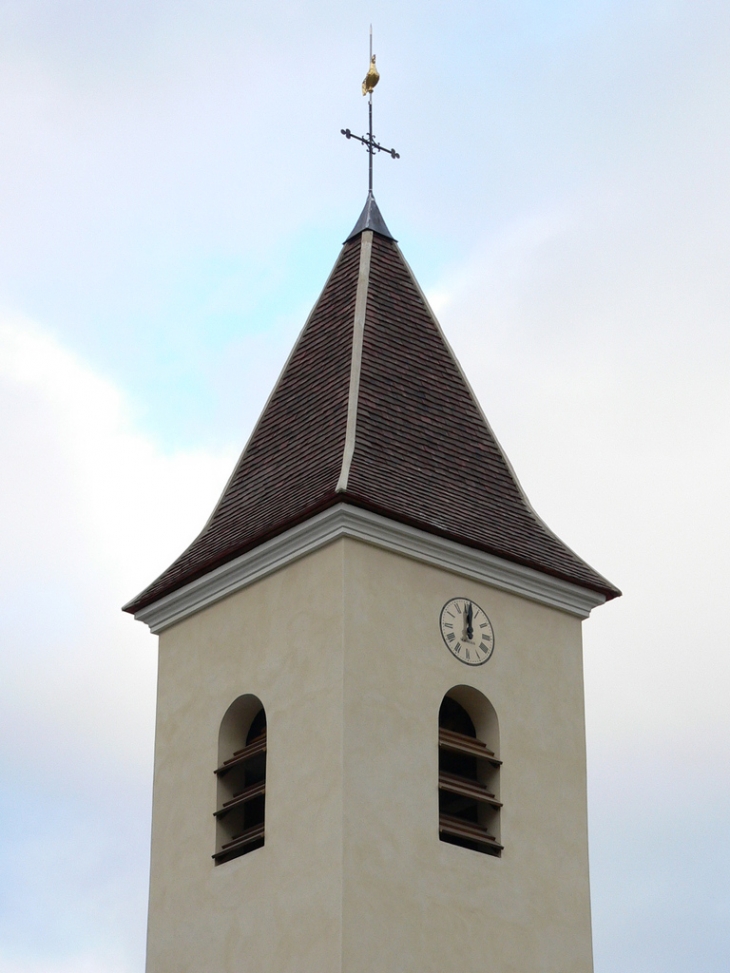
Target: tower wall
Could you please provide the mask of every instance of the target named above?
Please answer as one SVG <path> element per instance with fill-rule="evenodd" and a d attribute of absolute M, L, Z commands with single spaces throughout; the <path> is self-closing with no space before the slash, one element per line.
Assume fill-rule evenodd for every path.
<path fill-rule="evenodd" d="M 342 667 L 343 543 L 332 544 L 168 629 L 160 636 L 147 972 L 152 973 L 330 973 L 341 968 L 342 840 Z M 211 857 L 215 849 L 216 769 L 219 725 L 229 705 L 244 692 L 259 696 L 268 717 L 265 846 L 217 867 Z"/>
<path fill-rule="evenodd" d="M 355 540 L 338 540 L 164 631 L 161 636 L 154 796 L 148 973 L 466 973 L 588 973 L 592 970 L 587 855 L 583 695 L 580 620 L 570 615 Z M 490 700 L 499 717 L 503 851 L 501 859 L 442 842 L 438 838 L 438 711 L 444 694 L 459 683 L 474 686 Z M 220 866 L 213 865 L 218 727 L 230 703 L 243 693 L 257 695 L 269 718 L 265 846 Z M 445 601 L 462 595 L 471 598 L 489 614 L 497 637 L 494 655 L 483 667 L 467 667 L 447 652 L 437 625 Z"/>
<path fill-rule="evenodd" d="M 370 973 L 375 970 L 403 973 L 459 973 L 482 970 L 505 973 L 590 973 L 592 965 L 588 867 L 581 621 L 568 614 L 358 542 L 348 541 L 345 562 L 344 932 L 343 969 L 350 973 Z M 492 702 L 499 720 L 501 771 L 501 859 L 438 841 L 438 713 L 443 696 L 458 683 L 476 687 Z M 451 597 L 470 597 L 486 611 L 495 629 L 496 647 L 491 660 L 479 667 L 466 666 L 448 653 L 437 626 L 441 608 Z"/>

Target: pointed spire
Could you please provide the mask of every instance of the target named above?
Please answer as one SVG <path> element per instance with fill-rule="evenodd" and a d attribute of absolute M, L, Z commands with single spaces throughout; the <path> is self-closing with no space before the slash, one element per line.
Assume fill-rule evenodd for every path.
<path fill-rule="evenodd" d="M 384 220 L 378 206 L 372 193 L 369 192 L 363 209 L 354 228 L 346 239 L 345 244 L 365 230 L 371 230 L 388 239 L 395 241 Z"/>
<path fill-rule="evenodd" d="M 192 545 L 151 585 L 124 608 L 133 613 L 337 504 L 348 504 L 613 598 L 621 593 L 554 535 L 532 509 L 395 241 L 388 231 L 371 196 L 360 219 L 346 243 L 212 516 Z"/>

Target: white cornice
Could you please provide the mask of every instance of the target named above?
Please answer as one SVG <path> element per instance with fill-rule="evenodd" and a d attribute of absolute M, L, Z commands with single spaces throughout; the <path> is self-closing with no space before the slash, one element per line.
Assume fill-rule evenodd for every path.
<path fill-rule="evenodd" d="M 482 582 L 583 618 L 587 617 L 592 609 L 606 601 L 605 596 L 593 591 L 411 527 L 344 503 L 330 508 L 138 611 L 135 618 L 146 623 L 153 633 L 157 633 L 304 556 L 342 537 L 349 537 Z"/>

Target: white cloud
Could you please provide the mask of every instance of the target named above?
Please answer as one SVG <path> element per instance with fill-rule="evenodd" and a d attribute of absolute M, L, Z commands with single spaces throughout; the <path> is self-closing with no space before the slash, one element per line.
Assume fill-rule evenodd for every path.
<path fill-rule="evenodd" d="M 94 957 L 76 956 L 66 961 L 26 959 L 10 959 L 0 957 L 0 973 L 127 973 L 129 966 L 125 961 L 115 962 Z"/>
<path fill-rule="evenodd" d="M 216 457 L 202 451 L 164 455 L 156 444 L 133 428 L 129 407 L 118 389 L 31 322 L 6 317 L 0 320 L 0 375 L 19 397 L 17 409 L 45 409 L 47 421 L 38 428 L 44 438 L 50 429 L 61 453 L 58 458 L 74 487 L 77 522 L 85 543 L 119 581 L 129 585 L 140 584 L 186 546 L 207 517 L 235 458 L 232 450 Z M 35 471 L 30 464 L 26 472 L 35 479 L 33 490 L 49 478 L 39 454 Z M 34 518 L 29 516 L 17 525 L 26 531 Z M 45 497 L 57 520 L 51 490 Z M 27 405 L 20 405 L 21 395 Z"/>
<path fill-rule="evenodd" d="M 233 452 L 166 455 L 133 427 L 123 394 L 36 324 L 7 314 L 0 319 L 0 401 L 5 421 L 0 429 L 2 534 L 0 542 L 0 682 L 3 686 L 0 742 L 2 829 L 0 848 L 7 902 L 0 917 L 0 937 L 10 952 L 0 953 L 0 972 L 56 973 L 69 969 L 108 973 L 127 970 L 140 953 L 143 936 L 155 686 L 155 640 L 120 610 L 122 604 L 184 548 L 203 524 L 233 464 Z M 39 924 L 38 911 L 45 913 L 38 950 L 50 959 L 10 959 L 14 945 L 24 956 Z"/>

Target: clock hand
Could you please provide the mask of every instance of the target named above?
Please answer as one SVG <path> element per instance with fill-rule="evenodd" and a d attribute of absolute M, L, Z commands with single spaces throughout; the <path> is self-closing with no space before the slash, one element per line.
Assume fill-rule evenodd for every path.
<path fill-rule="evenodd" d="M 473 638 L 473 607 L 470 601 L 466 610 L 466 639 L 470 642 Z"/>

